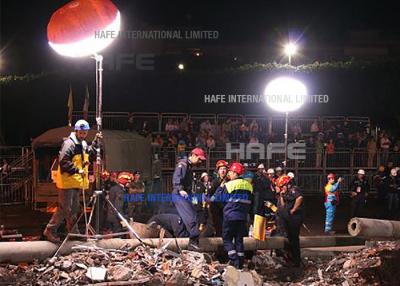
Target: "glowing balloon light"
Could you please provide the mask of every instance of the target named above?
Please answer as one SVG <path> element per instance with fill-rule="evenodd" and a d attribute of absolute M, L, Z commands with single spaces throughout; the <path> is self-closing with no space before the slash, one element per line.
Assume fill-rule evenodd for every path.
<path fill-rule="evenodd" d="M 288 77 L 282 77 L 273 80 L 269 82 L 265 89 L 264 93 L 266 102 L 268 106 L 277 111 L 282 112 L 289 112 L 294 111 L 301 107 L 306 100 L 307 93 L 307 89 L 305 85 L 301 82 L 295 79 Z"/>
<path fill-rule="evenodd" d="M 47 33 L 49 44 L 60 55 L 72 57 L 83 57 L 95 54 L 109 46 L 118 34 L 120 29 L 121 21 L 120 13 L 115 5 L 109 0 L 75 0 L 68 3 L 53 13 L 47 28 Z"/>

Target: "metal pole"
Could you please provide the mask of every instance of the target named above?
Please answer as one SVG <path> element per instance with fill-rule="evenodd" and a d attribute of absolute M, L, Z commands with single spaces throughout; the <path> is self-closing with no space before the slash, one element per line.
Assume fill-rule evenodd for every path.
<path fill-rule="evenodd" d="M 285 128 L 284 141 L 285 139 L 284 146 L 285 150 L 284 165 L 284 172 L 286 175 L 287 169 L 287 164 L 288 148 L 287 143 L 288 145 L 288 112 L 286 112 L 285 115 Z"/>

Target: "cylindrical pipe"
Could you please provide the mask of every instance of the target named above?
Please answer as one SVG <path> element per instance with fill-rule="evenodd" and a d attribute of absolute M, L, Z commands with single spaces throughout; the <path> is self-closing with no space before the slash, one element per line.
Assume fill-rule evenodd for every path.
<path fill-rule="evenodd" d="M 358 218 L 352 218 L 348 224 L 348 231 L 350 235 L 355 237 L 358 236 L 365 238 L 383 237 L 392 238 L 400 238 L 400 221 L 380 220 L 376 219 Z"/>
<path fill-rule="evenodd" d="M 29 262 L 35 259 L 43 260 L 49 257 L 53 256 L 59 246 L 47 241 L 34 241 L 32 242 L 0 242 L 0 263 L 10 263 Z M 347 236 L 310 236 L 300 238 L 301 247 L 327 247 L 334 246 L 357 245 L 364 244 L 364 240 L 358 238 Z M 72 247 L 77 245 L 82 246 L 95 246 L 107 249 L 120 249 L 128 244 L 134 248 L 141 244 L 137 239 L 102 239 L 102 240 L 86 242 L 78 241 L 68 241 L 60 251 L 60 255 L 66 255 L 72 252 Z M 245 249 L 249 251 L 271 249 L 278 249 L 283 248 L 287 240 L 283 237 L 273 237 L 269 238 L 265 241 L 261 241 L 246 237 L 244 240 Z M 200 248 L 205 252 L 214 252 L 223 248 L 223 243 L 222 238 L 215 237 L 209 238 L 200 238 Z M 178 251 L 177 244 L 182 249 L 186 249 L 189 241 L 189 238 L 177 238 L 176 241 L 172 238 L 165 238 L 161 241 L 163 245 L 168 244 L 167 250 Z M 152 239 L 143 239 L 144 243 L 154 247 L 158 247 L 160 241 L 157 237 Z"/>

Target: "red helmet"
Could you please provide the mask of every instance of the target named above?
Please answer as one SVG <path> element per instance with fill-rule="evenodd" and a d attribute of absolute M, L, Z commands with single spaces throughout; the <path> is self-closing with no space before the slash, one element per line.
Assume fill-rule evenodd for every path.
<path fill-rule="evenodd" d="M 131 173 L 127 172 L 122 172 L 118 174 L 118 178 L 117 179 L 118 183 L 123 184 L 121 185 L 126 185 L 126 184 L 131 182 L 133 178 L 133 175 Z"/>
<path fill-rule="evenodd" d="M 276 180 L 276 186 L 280 188 L 286 185 L 291 181 L 291 177 L 287 176 L 288 175 L 284 175 L 280 177 Z"/>
<path fill-rule="evenodd" d="M 201 148 L 197 148 L 199 147 L 195 148 L 191 151 L 191 153 L 196 155 L 199 156 L 200 159 L 204 161 L 205 159 L 206 161 L 206 156 L 204 150 Z"/>
<path fill-rule="evenodd" d="M 106 180 L 110 177 L 110 173 L 106 170 L 102 172 L 101 177 L 104 182 Z"/>
<path fill-rule="evenodd" d="M 229 171 L 230 171 L 234 172 L 240 176 L 241 175 L 244 173 L 244 168 L 242 164 L 237 162 L 233 162 L 235 163 L 232 163 L 229 169 Z"/>
<path fill-rule="evenodd" d="M 219 160 L 218 162 L 217 160 L 216 167 L 217 171 L 220 167 L 228 167 L 229 163 L 224 160 Z"/>
<path fill-rule="evenodd" d="M 330 172 L 327 176 L 328 179 L 334 179 L 335 178 L 335 174 L 331 173 Z"/>

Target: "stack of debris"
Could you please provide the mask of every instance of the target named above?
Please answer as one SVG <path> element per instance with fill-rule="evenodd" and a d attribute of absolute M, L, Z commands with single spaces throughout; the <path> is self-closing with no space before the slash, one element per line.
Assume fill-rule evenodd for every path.
<path fill-rule="evenodd" d="M 269 285 L 341 285 L 345 286 L 356 285 L 397 285 L 400 280 L 400 247 L 400 242 L 391 241 L 393 242 L 368 242 L 366 247 L 356 252 L 343 252 L 333 256 L 326 255 L 303 257 L 304 269 L 299 270 L 295 268 L 286 267 L 287 263 L 283 258 L 272 255 L 266 251 L 258 251 L 257 255 L 252 259 L 258 272 Z"/>
<path fill-rule="evenodd" d="M 140 246 L 132 251 L 126 250 L 107 250 L 95 247 L 75 247 L 74 252 L 67 256 L 50 258 L 41 264 L 37 262 L 30 265 L 25 264 L 0 266 L 0 283 L 5 282 L 23 285 L 33 284 L 38 285 L 78 285 L 92 283 L 99 283 L 108 281 L 106 285 L 113 285 L 108 282 L 133 281 L 128 285 L 144 285 L 163 285 L 209 284 L 222 284 L 222 273 L 225 267 L 215 262 L 206 254 L 188 251 L 184 251 L 180 254 L 164 249 L 159 249 Z"/>
<path fill-rule="evenodd" d="M 343 252 L 333 256 L 321 255 L 304 257 L 304 269 L 292 268 L 288 267 L 286 260 L 268 251 L 258 251 L 248 265 L 249 271 L 238 271 L 232 267 L 216 262 L 207 254 L 188 251 L 183 251 L 179 254 L 168 250 L 164 247 L 160 248 L 153 248 L 142 246 L 131 249 L 127 247 L 120 249 L 104 249 L 92 246 L 76 246 L 70 255 L 48 259 L 42 263 L 36 262 L 30 264 L 22 263 L 18 265 L 0 265 L 0 284 L 25 285 L 84 285 L 88 284 L 103 285 L 233 285 L 345 285 L 397 285 L 400 280 L 400 241 L 394 242 L 369 242 L 366 247 L 356 252 Z"/>

